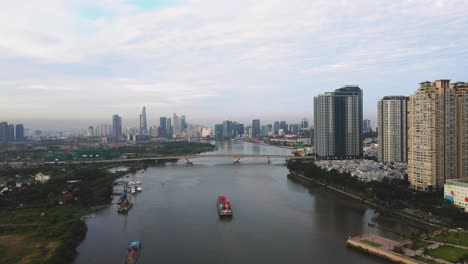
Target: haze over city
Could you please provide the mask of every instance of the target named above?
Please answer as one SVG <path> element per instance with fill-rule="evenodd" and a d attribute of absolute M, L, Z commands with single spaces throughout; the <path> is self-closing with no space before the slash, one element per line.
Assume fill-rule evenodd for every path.
<path fill-rule="evenodd" d="M 9 1 L 2 3 L 0 37 L 0 88 L 6 96 L 0 97 L 0 119 L 26 123 L 30 128 L 53 129 L 82 128 L 94 122 L 107 120 L 116 113 L 124 117 L 124 123 L 137 124 L 142 105 L 147 106 L 149 122 L 157 122 L 158 117 L 178 113 L 185 113 L 191 122 L 209 125 L 224 119 L 247 121 L 256 118 L 270 122 L 277 119 L 297 121 L 302 117 L 313 118 L 313 97 L 325 91 L 331 91 L 345 84 L 358 84 L 364 90 L 364 117 L 376 121 L 376 102 L 384 95 L 410 95 L 422 81 L 445 78 L 454 81 L 465 81 L 468 64 L 468 51 L 466 30 L 468 1 L 311 1 L 305 0 L 285 1 L 148 1 L 144 0 L 112 1 L 49 1 Z"/>

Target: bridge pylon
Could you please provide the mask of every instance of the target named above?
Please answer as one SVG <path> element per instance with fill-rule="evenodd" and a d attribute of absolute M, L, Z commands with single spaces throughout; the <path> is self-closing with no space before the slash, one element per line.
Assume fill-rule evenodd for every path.
<path fill-rule="evenodd" d="M 193 165 L 193 160 L 192 162 L 189 158 L 185 157 L 184 158 L 186 162 L 186 165 Z"/>

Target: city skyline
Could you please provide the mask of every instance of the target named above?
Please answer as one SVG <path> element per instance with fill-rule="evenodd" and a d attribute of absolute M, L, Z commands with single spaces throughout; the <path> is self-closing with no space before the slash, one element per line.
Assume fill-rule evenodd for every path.
<path fill-rule="evenodd" d="M 377 122 L 376 105 L 382 94 L 409 96 L 417 83 L 425 80 L 450 79 L 454 82 L 465 81 L 464 70 L 468 65 L 465 26 L 468 20 L 464 12 L 468 6 L 467 1 L 397 1 L 378 3 L 371 1 L 349 2 L 328 2 L 295 1 L 287 4 L 277 1 L 260 2 L 244 1 L 229 4 L 212 1 L 168 1 L 156 6 L 129 0 L 103 4 L 92 1 L 79 1 L 30 3 L 27 9 L 17 2 L 5 3 L 0 13 L 5 25 L 0 32 L 1 40 L 0 89 L 9 96 L 0 98 L 0 119 L 29 124 L 29 120 L 40 119 L 51 126 L 83 127 L 81 120 L 99 121 L 117 113 L 130 122 L 144 104 L 148 109 L 148 116 L 167 116 L 172 112 L 190 113 L 192 122 L 204 124 L 209 120 L 250 120 L 254 117 L 263 120 L 290 120 L 304 116 L 312 120 L 312 98 L 324 91 L 331 90 L 345 83 L 358 84 L 364 91 L 364 118 Z M 61 122 L 56 120 L 69 120 L 69 124 Z M 158 123 L 149 119 L 148 124 Z"/>

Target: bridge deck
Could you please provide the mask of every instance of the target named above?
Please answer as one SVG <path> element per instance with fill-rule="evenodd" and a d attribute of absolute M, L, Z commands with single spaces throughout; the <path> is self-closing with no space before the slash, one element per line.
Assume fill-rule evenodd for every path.
<path fill-rule="evenodd" d="M 312 156 L 302 156 L 280 155 L 256 154 L 209 154 L 205 155 L 193 155 L 171 156 L 147 157 L 136 158 L 120 159 L 105 160 L 85 161 L 81 161 L 81 163 L 85 162 L 86 163 L 92 162 L 99 163 L 125 162 L 140 161 L 148 161 L 169 160 L 181 160 L 179 159 L 188 160 L 207 158 L 231 158 L 235 159 L 250 158 L 260 158 L 277 159 L 275 158 L 291 159 L 312 160 L 316 158 Z M 75 163 L 80 163 L 80 161 L 76 161 Z"/>

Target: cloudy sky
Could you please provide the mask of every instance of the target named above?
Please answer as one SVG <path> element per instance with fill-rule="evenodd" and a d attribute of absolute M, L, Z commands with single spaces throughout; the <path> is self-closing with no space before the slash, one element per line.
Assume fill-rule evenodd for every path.
<path fill-rule="evenodd" d="M 48 125 L 55 128 L 78 127 L 99 122 L 110 122 L 111 115 L 117 113 L 123 116 L 125 124 L 135 125 L 142 106 L 146 106 L 150 123 L 156 124 L 157 117 L 175 112 L 187 115 L 188 121 L 210 124 L 227 118 L 246 122 L 254 118 L 270 121 L 277 120 L 299 121 L 302 116 L 313 118 L 313 97 L 320 93 L 333 90 L 344 84 L 359 84 L 364 91 L 364 116 L 375 121 L 377 100 L 385 95 L 410 95 L 423 80 L 448 79 L 455 81 L 468 81 L 468 0 L 396 0 L 388 1 L 358 0 L 326 1 L 316 0 L 238 0 L 234 1 L 204 0 L 66 0 L 16 1 L 0 0 L 0 119 L 12 122 L 24 122 L 32 127 L 46 129 Z"/>

